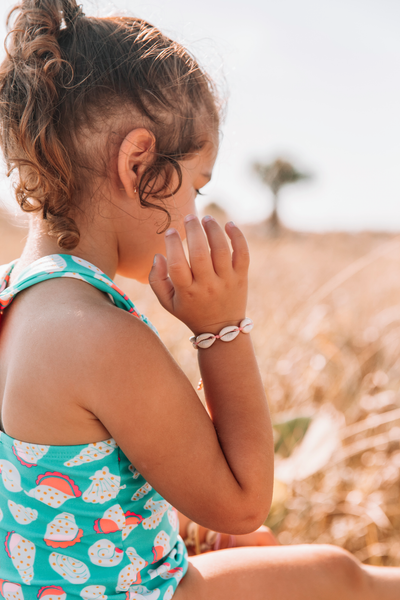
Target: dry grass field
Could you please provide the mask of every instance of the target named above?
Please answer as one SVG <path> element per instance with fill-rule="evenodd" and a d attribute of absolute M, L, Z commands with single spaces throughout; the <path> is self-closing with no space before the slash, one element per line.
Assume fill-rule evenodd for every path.
<path fill-rule="evenodd" d="M 252 256 L 248 315 L 255 321 L 253 337 L 265 387 L 270 403 L 276 437 L 276 482 L 273 506 L 267 522 L 283 544 L 306 542 L 332 543 L 350 550 L 363 562 L 380 565 L 400 565 L 400 236 L 367 233 L 355 234 L 333 233 L 325 235 L 286 233 L 278 239 L 266 238 L 260 226 L 247 230 Z M 188 341 L 189 333 L 185 326 L 164 312 L 148 287 L 120 278 L 118 283 L 157 327 L 166 345 L 195 385 L 199 376 L 195 353 Z M 0 264 L 19 256 L 24 230 L 14 229 L 0 219 Z"/>

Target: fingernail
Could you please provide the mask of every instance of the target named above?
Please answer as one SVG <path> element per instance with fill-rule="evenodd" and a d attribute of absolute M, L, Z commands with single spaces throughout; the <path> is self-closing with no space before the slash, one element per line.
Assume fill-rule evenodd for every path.
<path fill-rule="evenodd" d="M 168 229 L 165 233 L 166 236 L 172 235 L 172 234 L 176 233 L 176 230 L 172 228 L 170 229 Z"/>
<path fill-rule="evenodd" d="M 229 221 L 231 222 L 228 222 L 228 226 L 229 225 L 233 227 L 235 227 L 236 226 L 234 222 L 233 221 Z"/>
<path fill-rule="evenodd" d="M 157 254 L 155 254 L 154 257 L 153 262 L 153 266 L 155 266 L 157 262 Z"/>
<path fill-rule="evenodd" d="M 184 221 L 187 222 L 188 222 L 196 218 L 196 216 L 192 214 L 189 214 L 185 216 Z"/>
<path fill-rule="evenodd" d="M 208 215 L 207 215 L 203 217 L 203 222 L 207 222 L 211 220 L 215 220 L 212 216 Z"/>

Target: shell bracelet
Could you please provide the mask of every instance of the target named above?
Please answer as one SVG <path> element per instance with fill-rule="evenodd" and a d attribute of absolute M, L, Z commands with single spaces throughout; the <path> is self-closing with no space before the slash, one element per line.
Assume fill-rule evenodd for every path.
<path fill-rule="evenodd" d="M 229 342 L 233 340 L 238 336 L 240 332 L 245 333 L 250 333 L 254 325 L 253 320 L 246 318 L 240 322 L 239 326 L 228 326 L 223 328 L 217 336 L 211 333 L 204 333 L 197 336 L 192 336 L 190 340 L 195 349 L 204 348 L 202 349 L 208 348 L 213 345 L 216 340 L 219 339 L 224 342 Z"/>

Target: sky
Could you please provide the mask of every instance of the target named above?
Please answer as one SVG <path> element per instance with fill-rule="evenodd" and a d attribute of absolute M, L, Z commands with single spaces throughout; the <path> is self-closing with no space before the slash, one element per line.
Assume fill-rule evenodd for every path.
<path fill-rule="evenodd" d="M 283 187 L 281 195 L 280 216 L 286 226 L 307 231 L 350 230 L 400 230 L 400 9 L 399 0 L 228 0 L 167 0 L 80 0 L 87 15 L 105 15 L 118 11 L 147 19 L 167 34 L 185 44 L 222 86 L 227 100 L 227 117 L 222 129 L 223 139 L 211 182 L 202 190 L 206 195 L 199 203 L 217 202 L 239 223 L 259 221 L 267 217 L 272 207 L 270 191 L 254 175 L 251 166 L 254 161 L 269 162 L 278 157 L 289 159 L 297 169 L 313 174 L 312 179 Z M 9 184 L 4 175 L 0 173 L 0 199 L 11 205 Z M 0 37 L 5 38 L 5 14 L 14 3 L 2 0 L 0 11 Z"/>

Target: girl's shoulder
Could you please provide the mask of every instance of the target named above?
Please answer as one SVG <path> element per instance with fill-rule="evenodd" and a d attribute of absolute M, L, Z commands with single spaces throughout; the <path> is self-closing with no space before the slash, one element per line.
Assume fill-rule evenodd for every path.
<path fill-rule="evenodd" d="M 20 292 L 4 311 L 0 334 L 0 393 L 4 426 L 14 437 L 34 442 L 65 445 L 112 437 L 99 420 L 93 417 L 92 407 L 101 390 L 110 390 L 112 376 L 123 364 L 128 353 L 132 360 L 138 362 L 142 346 L 147 345 L 147 338 L 158 338 L 151 329 L 140 319 L 115 306 L 108 296 L 99 290 L 78 280 L 64 279 L 49 279 Z M 60 438 L 55 437 L 56 430 L 61 434 Z"/>

